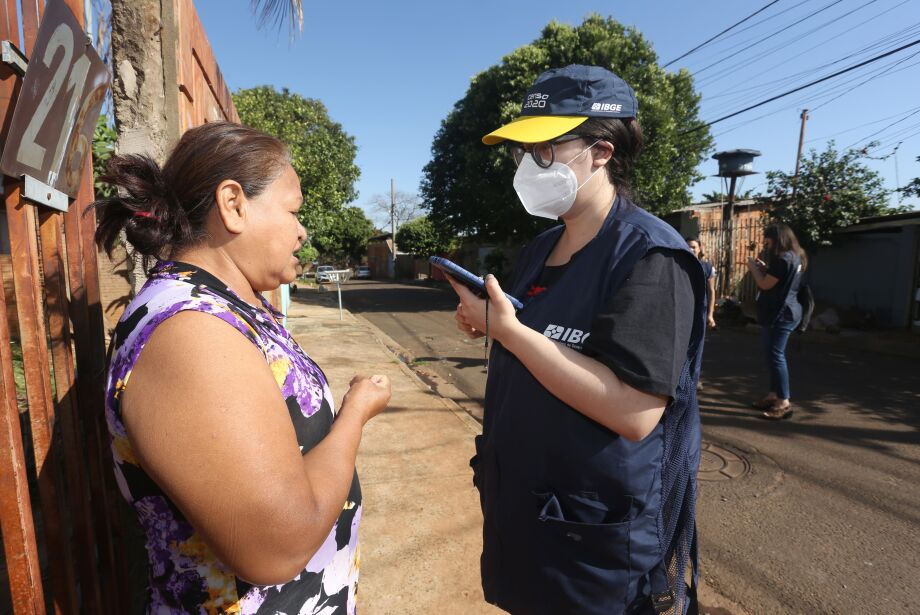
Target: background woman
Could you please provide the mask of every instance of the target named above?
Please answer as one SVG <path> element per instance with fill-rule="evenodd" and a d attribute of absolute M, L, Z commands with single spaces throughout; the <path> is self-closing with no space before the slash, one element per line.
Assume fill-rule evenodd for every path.
<path fill-rule="evenodd" d="M 763 410 L 764 419 L 779 420 L 789 418 L 793 412 L 790 400 L 790 386 L 785 350 L 790 335 L 800 323 L 802 316 L 802 307 L 797 298 L 803 272 L 807 267 L 807 257 L 791 228 L 780 222 L 767 227 L 764 232 L 766 262 L 749 257 L 748 267 L 760 291 L 757 300 L 758 319 L 762 328 L 762 341 L 770 377 L 770 388 L 768 394 L 753 405 Z"/>
<path fill-rule="evenodd" d="M 716 323 L 714 319 L 715 299 L 715 268 L 711 262 L 705 259 L 700 241 L 695 237 L 691 237 L 686 239 L 689 248 L 701 263 L 707 283 L 707 291 L 705 297 L 705 309 L 707 316 L 707 323 L 709 328 L 716 328 Z"/>
<path fill-rule="evenodd" d="M 364 424 L 385 408 L 391 393 L 386 376 L 354 377 L 337 414 L 324 374 L 280 324 L 281 316 L 260 294 L 296 278 L 296 254 L 306 235 L 297 217 L 302 203 L 300 183 L 281 141 L 240 125 L 216 122 L 187 131 L 161 169 L 150 157 L 134 155 L 113 157 L 105 180 L 119 187 L 119 196 L 94 202 L 98 218 L 97 242 L 110 252 L 122 233 L 141 256 L 158 259 L 146 283 L 124 312 L 112 340 L 105 408 L 119 488 L 137 514 L 147 538 L 150 592 L 149 613 L 354 613 L 358 570 L 357 534 L 362 508 L 354 461 Z"/>

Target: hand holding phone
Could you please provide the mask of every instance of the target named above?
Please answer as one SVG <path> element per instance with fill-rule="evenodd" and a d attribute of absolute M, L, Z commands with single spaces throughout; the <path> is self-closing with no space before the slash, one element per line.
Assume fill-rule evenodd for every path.
<path fill-rule="evenodd" d="M 445 258 L 433 256 L 428 259 L 432 265 L 442 270 L 446 275 L 470 289 L 470 291 L 481 298 L 487 298 L 488 296 L 483 279 Z M 516 298 L 505 292 L 505 295 L 516 309 L 523 309 L 523 303 Z"/>

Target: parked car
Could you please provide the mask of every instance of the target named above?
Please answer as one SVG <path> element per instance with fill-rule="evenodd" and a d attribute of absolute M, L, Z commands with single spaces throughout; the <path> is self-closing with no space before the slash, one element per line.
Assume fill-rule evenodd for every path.
<path fill-rule="evenodd" d="M 362 265 L 357 267 L 354 277 L 357 279 L 371 279 L 371 272 L 369 266 Z"/>
<path fill-rule="evenodd" d="M 317 283 L 328 283 L 332 282 L 332 279 L 330 275 L 329 276 L 330 272 L 334 271 L 334 267 L 330 265 L 322 265 L 316 268 L 316 279 Z"/>

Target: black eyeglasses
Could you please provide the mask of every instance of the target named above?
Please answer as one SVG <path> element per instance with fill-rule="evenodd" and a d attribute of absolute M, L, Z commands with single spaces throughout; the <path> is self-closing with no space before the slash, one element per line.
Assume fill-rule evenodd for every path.
<path fill-rule="evenodd" d="M 579 139 L 590 139 L 594 137 L 583 135 L 567 134 L 553 140 L 534 144 L 525 144 L 515 143 L 510 148 L 511 153 L 516 165 L 520 165 L 524 158 L 525 154 L 529 152 L 538 166 L 542 168 L 549 168 L 555 160 L 555 145 Z"/>

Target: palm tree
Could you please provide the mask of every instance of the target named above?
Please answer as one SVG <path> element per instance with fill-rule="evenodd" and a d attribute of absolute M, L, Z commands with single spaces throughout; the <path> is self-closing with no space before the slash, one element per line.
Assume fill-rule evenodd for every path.
<path fill-rule="evenodd" d="M 259 28 L 269 26 L 280 28 L 283 23 L 289 21 L 292 37 L 297 32 L 302 31 L 303 21 L 303 13 L 302 0 L 251 0 L 252 11 L 258 15 L 258 21 Z"/>

